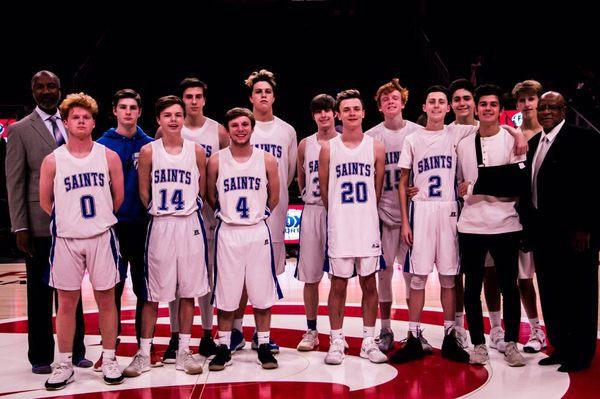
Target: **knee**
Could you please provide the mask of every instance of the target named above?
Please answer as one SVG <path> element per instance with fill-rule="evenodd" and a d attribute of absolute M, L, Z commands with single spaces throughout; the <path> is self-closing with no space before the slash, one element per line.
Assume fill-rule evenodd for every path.
<path fill-rule="evenodd" d="M 448 289 L 452 289 L 455 287 L 456 283 L 456 276 L 452 275 L 441 275 L 440 273 L 439 277 L 440 285 L 443 288 Z"/>
<path fill-rule="evenodd" d="M 412 274 L 410 280 L 410 288 L 414 290 L 424 290 L 425 288 L 428 276 L 426 275 L 422 275 Z"/>

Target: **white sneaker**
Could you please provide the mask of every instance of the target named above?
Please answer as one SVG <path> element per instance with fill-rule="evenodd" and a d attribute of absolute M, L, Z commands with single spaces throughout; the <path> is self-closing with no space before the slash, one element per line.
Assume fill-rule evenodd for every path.
<path fill-rule="evenodd" d="M 378 346 L 374 341 L 373 337 L 368 337 L 363 339 L 360 353 L 360 357 L 368 359 L 373 363 L 383 363 L 388 361 L 387 356 L 383 353 L 381 351 Z"/>
<path fill-rule="evenodd" d="M 325 363 L 332 365 L 340 365 L 345 357 L 345 352 L 344 339 L 340 338 L 331 339 L 330 343 L 330 347 L 328 352 L 325 358 Z"/>
<path fill-rule="evenodd" d="M 380 351 L 388 353 L 393 347 L 394 345 L 394 334 L 392 330 L 387 328 L 382 328 L 380 331 L 379 336 L 375 338 L 375 343 L 379 346 Z"/>
<path fill-rule="evenodd" d="M 148 356 L 144 356 L 141 350 L 138 350 L 132 361 L 123 371 L 123 375 L 130 378 L 139 376 L 145 372 L 150 371 L 151 366 L 150 357 Z"/>
<path fill-rule="evenodd" d="M 463 349 L 465 349 L 469 347 L 469 341 L 468 337 L 467 332 L 464 327 L 456 325 L 454 328 L 456 334 L 456 338 L 457 338 L 459 343 Z"/>
<path fill-rule="evenodd" d="M 525 360 L 523 356 L 519 351 L 515 342 L 507 342 L 504 355 L 505 359 L 509 366 L 514 367 L 520 367 L 525 366 Z"/>
<path fill-rule="evenodd" d="M 191 375 L 200 374 L 203 372 L 203 362 L 198 359 L 194 357 L 189 349 L 185 350 L 180 350 L 177 352 L 176 363 L 176 370 L 186 371 L 186 373 Z"/>
<path fill-rule="evenodd" d="M 545 334 L 541 328 L 535 328 L 531 333 L 528 342 L 523 346 L 523 351 L 527 353 L 536 353 L 547 347 Z"/>
<path fill-rule="evenodd" d="M 59 390 L 65 388 L 67 384 L 68 384 L 74 381 L 74 372 L 72 364 L 68 364 L 63 362 L 58 362 L 55 366 L 52 374 L 45 384 L 45 388 L 48 390 Z"/>
<path fill-rule="evenodd" d="M 484 344 L 479 344 L 474 347 L 470 354 L 469 359 L 469 364 L 484 365 L 489 361 L 489 357 L 486 345 Z"/>
<path fill-rule="evenodd" d="M 318 333 L 316 330 L 308 330 L 304 334 L 300 343 L 298 344 L 297 349 L 299 351 L 311 351 L 315 349 L 315 347 L 319 346 L 319 342 Z"/>
<path fill-rule="evenodd" d="M 504 353 L 506 349 L 506 344 L 504 340 L 505 333 L 502 327 L 494 327 L 490 332 L 490 348 L 497 349 L 500 353 Z"/>
<path fill-rule="evenodd" d="M 102 367 L 103 379 L 106 384 L 110 385 L 114 385 L 121 384 L 123 381 L 124 377 L 121 371 L 117 361 L 115 358 L 108 360 L 103 360 Z"/>

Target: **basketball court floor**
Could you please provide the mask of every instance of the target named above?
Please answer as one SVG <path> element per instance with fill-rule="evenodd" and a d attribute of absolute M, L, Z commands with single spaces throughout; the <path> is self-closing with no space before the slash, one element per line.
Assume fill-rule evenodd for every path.
<path fill-rule="evenodd" d="M 359 356 L 362 333 L 360 302 L 360 288 L 356 280 L 349 283 L 348 300 L 344 330 L 350 348 L 342 366 L 324 365 L 324 358 L 329 345 L 329 327 L 326 304 L 329 282 L 324 278 L 320 292 L 318 326 L 321 344 L 315 352 L 298 352 L 295 348 L 306 328 L 302 298 L 302 285 L 294 278 L 295 260 L 291 258 L 280 281 L 285 298 L 273 308 L 271 335 L 281 347 L 277 370 L 263 370 L 256 362 L 256 354 L 247 343 L 244 349 L 233 355 L 233 365 L 220 372 L 209 372 L 207 360 L 203 374 L 192 376 L 175 370 L 173 365 L 167 365 L 115 386 L 104 385 L 99 374 L 90 369 L 76 369 L 76 380 L 62 391 L 48 392 L 43 387 L 48 375 L 32 375 L 27 358 L 25 272 L 23 264 L 0 264 L 0 398 L 68 398 L 75 399 L 110 398 L 152 399 L 163 398 L 328 398 L 527 398 L 591 398 L 600 396 L 600 352 L 596 357 L 592 368 L 583 372 L 568 374 L 556 372 L 557 366 L 540 367 L 536 364 L 545 354 L 525 354 L 527 366 L 513 369 L 506 365 L 501 354 L 490 348 L 490 362 L 485 368 L 455 363 L 442 358 L 439 351 L 443 337 L 443 319 L 439 303 L 439 285 L 435 277 L 428 282 L 424 326 L 424 334 L 434 348 L 434 354 L 422 360 L 401 365 L 373 364 Z M 117 355 L 121 367 L 125 367 L 136 351 L 134 324 L 135 297 L 128 281 L 123 300 L 123 329 Z M 90 286 L 86 279 L 83 290 L 86 325 L 87 357 L 96 362 L 101 351 L 97 311 Z M 395 294 L 392 326 L 397 341 L 405 337 L 408 327 L 402 273 L 395 273 L 393 285 Z M 169 339 L 168 307 L 160 308 L 155 343 L 158 351 L 164 351 Z M 254 327 L 252 312 L 248 307 L 244 323 L 245 340 L 250 340 Z M 192 345 L 197 345 L 201 332 L 199 315 L 196 316 Z M 521 344 L 527 341 L 529 325 L 524 318 L 521 330 Z"/>

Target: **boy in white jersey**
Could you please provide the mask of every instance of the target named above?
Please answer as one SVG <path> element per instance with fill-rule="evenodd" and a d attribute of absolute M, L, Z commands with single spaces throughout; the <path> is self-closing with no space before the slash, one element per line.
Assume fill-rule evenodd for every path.
<path fill-rule="evenodd" d="M 278 276 L 285 271 L 285 264 L 286 254 L 284 240 L 285 225 L 287 216 L 289 197 L 288 189 L 295 175 L 297 152 L 297 136 L 293 127 L 273 114 L 273 105 L 275 98 L 276 81 L 272 72 L 263 69 L 257 72 L 253 72 L 245 81 L 246 86 L 251 90 L 249 99 L 253 106 L 252 111 L 257 121 L 251 139 L 251 144 L 258 148 L 270 153 L 277 159 L 280 184 L 279 206 L 272 210 L 272 214 L 267 220 L 272 236 L 276 271 Z M 244 293 L 240 303 L 240 307 L 236 313 L 232 332 L 231 347 L 232 352 L 244 347 L 245 343 L 242 331 L 242 320 L 247 299 Z M 279 348 L 276 343 L 270 342 L 272 353 L 279 353 Z M 252 340 L 252 349 L 257 349 L 257 335 L 254 333 Z"/>
<path fill-rule="evenodd" d="M 170 302 L 180 296 L 179 323 L 180 329 L 176 368 L 190 374 L 202 373 L 202 362 L 193 356 L 189 348 L 194 312 L 194 298 L 208 294 L 206 235 L 201 214 L 202 198 L 205 191 L 205 153 L 201 146 L 180 137 L 185 114 L 185 106 L 182 100 L 175 96 L 166 96 L 158 99 L 155 106 L 157 121 L 163 132 L 163 137 L 142 147 L 139 158 L 139 190 L 142 203 L 148 208 L 152 218 L 148 227 L 146 242 L 146 275 L 148 298 L 143 310 L 140 349 L 129 366 L 123 371 L 126 376 L 135 377 L 150 369 L 150 350 L 159 302 Z"/>
<path fill-rule="evenodd" d="M 205 116 L 203 112 L 206 101 L 207 84 L 195 77 L 186 77 L 179 85 L 179 91 L 185 106 L 186 114 L 181 134 L 184 139 L 190 140 L 202 146 L 208 158 L 220 149 L 227 147 L 229 139 L 224 127 L 214 120 Z M 199 353 L 206 357 L 213 355 L 217 349 L 212 337 L 213 308 L 210 302 L 210 292 L 204 296 L 198 299 L 202 322 L 203 334 L 199 347 Z M 175 363 L 176 353 L 178 349 L 178 340 L 179 330 L 178 317 L 179 301 L 177 299 L 169 304 L 169 309 L 171 332 L 171 339 L 163 357 L 164 363 Z M 207 240 L 209 281 L 211 281 L 214 264 L 214 247 L 213 240 L 216 223 L 213 209 L 204 203 L 202 214 L 207 232 Z"/>
<path fill-rule="evenodd" d="M 375 96 L 379 111 L 383 114 L 384 121 L 364 133 L 382 142 L 385 148 L 385 174 L 381 198 L 378 208 L 379 217 L 381 221 L 383 255 L 386 263 L 386 269 L 378 272 L 378 292 L 381 323 L 381 330 L 376 340 L 381 351 L 388 352 L 393 347 L 394 339 L 394 334 L 391 328 L 391 309 L 393 300 L 392 289 L 392 279 L 395 265 L 404 263 L 407 247 L 400 239 L 400 231 L 401 219 L 398 192 L 398 184 L 400 176 L 398 161 L 405 137 L 421 127 L 403 118 L 402 112 L 408 99 L 408 90 L 400 85 L 399 79 L 395 78 L 380 87 Z M 410 276 L 407 272 L 405 276 L 407 302 L 409 292 Z"/>
<path fill-rule="evenodd" d="M 524 358 L 517 349 L 516 343 L 519 337 L 520 317 L 519 291 L 517 287 L 518 265 L 518 252 L 522 228 L 516 208 L 516 197 L 474 194 L 473 186 L 480 176 L 479 171 L 482 167 L 492 167 L 522 162 L 526 157 L 514 155 L 514 138 L 499 124 L 501 89 L 497 86 L 488 84 L 478 87 L 475 91 L 475 103 L 480 122 L 479 132 L 460 142 L 457 148 L 459 185 L 458 192 L 465 202 L 457 226 L 459 232 L 462 268 L 465 275 L 465 293 L 464 300 L 471 341 L 474 346 L 470 359 L 472 364 L 485 364 L 489 360 L 485 342 L 481 301 L 481 292 L 484 274 L 485 259 L 488 251 L 493 258 L 503 298 L 504 321 L 506 329 L 504 340 L 504 356 L 509 366 L 525 366 Z M 525 166 L 521 163 L 523 176 L 522 180 L 526 179 Z M 520 184 L 518 177 L 513 184 Z"/>
<path fill-rule="evenodd" d="M 328 212 L 327 219 L 329 270 L 331 277 L 331 286 L 328 302 L 328 307 L 331 329 L 330 347 L 325 359 L 326 364 L 341 364 L 345 356 L 344 351 L 343 323 L 346 294 L 348 279 L 358 274 L 362 291 L 363 337 L 360 355 L 374 363 L 386 362 L 387 358 L 379 349 L 374 340 L 374 334 L 378 303 L 375 273 L 386 267 L 381 255 L 381 245 L 377 207 L 383 183 L 385 162 L 384 144 L 362 133 L 362 123 L 364 112 L 362 100 L 357 90 L 345 90 L 338 94 L 336 100 L 336 110 L 338 119 L 342 122 L 343 130 L 342 135 L 322 144 L 319 159 L 319 178 L 322 201 Z"/>
<path fill-rule="evenodd" d="M 245 290 L 254 310 L 258 340 L 258 361 L 265 370 L 279 367 L 269 345 L 271 309 L 276 300 L 282 297 L 275 271 L 271 235 L 266 220 L 271 210 L 277 206 L 279 194 L 279 179 L 276 159 L 270 154 L 254 147 L 250 143 L 255 121 L 253 114 L 246 108 L 233 108 L 225 114 L 225 123 L 230 136 L 230 146 L 211 157 L 208 164 L 208 200 L 217 211 L 218 225 L 215 234 L 215 258 L 214 303 L 218 310 L 218 324 L 219 344 L 216 355 L 209 364 L 210 371 L 219 371 L 232 364 L 230 346 L 234 315 Z"/>
<path fill-rule="evenodd" d="M 317 314 L 319 299 L 318 288 L 324 272 L 325 263 L 328 259 L 326 253 L 327 231 L 327 218 L 320 192 L 318 169 L 319 154 L 322 143 L 338 136 L 335 126 L 335 99 L 328 94 L 319 94 L 312 99 L 310 106 L 311 115 L 317 126 L 317 132 L 310 136 L 301 140 L 298 147 L 297 175 L 299 188 L 305 205 L 302 214 L 302 219 L 300 233 L 300 247 L 296 277 L 305 284 L 303 293 L 307 319 L 307 331 L 296 348 L 300 351 L 310 351 L 319 345 L 317 326 Z"/>
<path fill-rule="evenodd" d="M 63 145 L 47 156 L 41 165 L 40 178 L 40 207 L 52 216 L 51 231 L 53 239 L 50 255 L 49 285 L 57 289 L 59 306 L 56 321 L 56 328 L 59 351 L 59 360 L 45 386 L 49 391 L 61 389 L 74 380 L 72 361 L 72 348 L 75 329 L 75 312 L 80 296 L 82 278 L 87 269 L 98 308 L 103 349 L 102 371 L 105 384 L 122 384 L 123 376 L 115 357 L 117 329 L 117 310 L 115 300 L 114 286 L 120 281 L 118 243 L 112 227 L 117 221 L 114 213 L 120 206 L 124 198 L 123 175 L 119 156 L 111 150 L 92 141 L 92 134 L 98 109 L 96 101 L 83 93 L 69 95 L 59 107 L 68 135 L 68 144 Z"/>

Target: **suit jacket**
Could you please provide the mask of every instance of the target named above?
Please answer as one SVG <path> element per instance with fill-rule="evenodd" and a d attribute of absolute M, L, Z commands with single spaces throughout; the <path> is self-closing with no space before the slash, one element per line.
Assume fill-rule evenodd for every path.
<path fill-rule="evenodd" d="M 597 237 L 600 222 L 597 198 L 595 194 L 596 186 L 600 180 L 600 169 L 596 160 L 600 157 L 600 134 L 592 131 L 565 124 L 558 133 L 543 161 L 538 172 L 537 181 L 537 194 L 538 202 L 537 210 L 533 211 L 537 233 L 548 235 L 556 234 L 569 239 L 575 231 L 580 230 L 592 233 L 593 237 Z M 542 135 L 536 139 L 538 146 Z M 532 175 L 534 166 L 530 168 Z"/>
<path fill-rule="evenodd" d="M 8 127 L 8 135 L 6 165 L 9 210 L 11 219 L 12 231 L 27 229 L 35 237 L 45 237 L 50 236 L 49 224 L 50 220 L 49 216 L 41 209 L 39 201 L 39 185 L 40 169 L 43 158 L 57 148 L 55 140 L 36 110 L 32 113 Z"/>

